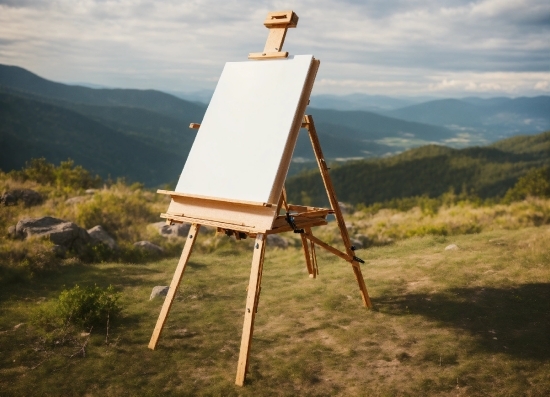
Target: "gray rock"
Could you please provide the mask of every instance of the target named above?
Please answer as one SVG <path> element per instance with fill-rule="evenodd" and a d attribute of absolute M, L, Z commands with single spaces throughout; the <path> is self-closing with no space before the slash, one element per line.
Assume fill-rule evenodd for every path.
<path fill-rule="evenodd" d="M 105 231 L 101 225 L 97 225 L 92 228 L 87 230 L 87 231 L 91 238 L 106 245 L 114 250 L 119 248 L 116 241 Z"/>
<path fill-rule="evenodd" d="M 453 244 L 449 245 L 445 247 L 445 251 L 454 250 L 458 250 L 459 248 L 456 244 Z"/>
<path fill-rule="evenodd" d="M 350 238 L 350 243 L 351 241 L 352 246 L 354 246 L 357 250 L 365 248 L 364 247 L 363 242 L 361 240 L 354 238 Z"/>
<path fill-rule="evenodd" d="M 366 235 L 362 234 L 356 234 L 353 239 L 354 241 L 357 240 L 360 242 L 362 247 L 360 248 L 367 248 L 373 245 L 374 243 L 374 241 Z"/>
<path fill-rule="evenodd" d="M 0 203 L 6 206 L 11 205 L 15 205 L 19 202 L 22 201 L 26 207 L 28 207 L 41 204 L 43 201 L 43 196 L 39 193 L 33 190 L 29 189 L 14 189 L 16 190 L 11 190 L 3 194 L 0 198 Z"/>
<path fill-rule="evenodd" d="M 287 240 L 280 236 L 276 234 L 269 234 L 271 235 L 267 235 L 267 245 L 269 246 L 276 247 L 284 249 L 288 248 L 289 245 Z"/>
<path fill-rule="evenodd" d="M 146 250 L 146 251 L 159 254 L 164 252 L 164 249 L 161 247 L 148 241 L 140 241 L 133 244 L 136 247 Z"/>
<path fill-rule="evenodd" d="M 190 229 L 191 225 L 186 223 L 182 224 L 167 225 L 165 222 L 158 222 L 156 223 L 150 224 L 155 227 L 159 232 L 160 235 L 164 237 L 187 237 L 188 233 Z"/>
<path fill-rule="evenodd" d="M 88 196 L 78 196 L 67 199 L 65 202 L 65 204 L 77 204 L 88 200 Z"/>
<path fill-rule="evenodd" d="M 79 250 L 87 244 L 93 241 L 86 230 L 71 222 L 47 216 L 39 218 L 28 218 L 20 220 L 16 226 L 16 235 L 25 238 L 40 237 L 47 238 L 55 244 L 66 248 Z"/>
<path fill-rule="evenodd" d="M 90 195 L 96 194 L 94 193 L 98 190 L 96 189 L 89 189 L 85 190 L 86 195 L 87 194 Z"/>
<path fill-rule="evenodd" d="M 342 202 L 338 202 L 340 209 L 342 213 L 351 213 L 354 209 L 353 205 Z"/>
<path fill-rule="evenodd" d="M 169 290 L 169 287 L 167 286 L 155 286 L 152 290 L 150 297 L 150 300 L 154 299 L 154 298 L 162 296 L 166 296 Z"/>

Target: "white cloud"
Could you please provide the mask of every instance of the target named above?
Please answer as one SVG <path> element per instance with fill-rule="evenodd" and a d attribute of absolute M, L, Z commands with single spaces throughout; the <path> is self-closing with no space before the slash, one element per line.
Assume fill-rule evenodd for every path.
<path fill-rule="evenodd" d="M 47 78 L 59 81 L 79 81 L 111 86 L 191 91 L 214 86 L 225 61 L 245 60 L 248 53 L 261 50 L 268 32 L 261 23 L 269 10 L 294 9 L 300 17 L 298 28 L 288 31 L 285 48 L 292 53 L 312 53 L 322 61 L 315 93 L 344 93 L 358 92 L 397 95 L 468 95 L 475 93 L 526 95 L 548 91 L 550 55 L 550 4 L 547 0 L 419 1 L 337 1 L 327 0 L 277 1 L 229 0 L 224 2 L 208 0 L 164 1 L 142 0 L 59 0 L 54 1 L 0 0 L 0 62 L 22 66 Z"/>

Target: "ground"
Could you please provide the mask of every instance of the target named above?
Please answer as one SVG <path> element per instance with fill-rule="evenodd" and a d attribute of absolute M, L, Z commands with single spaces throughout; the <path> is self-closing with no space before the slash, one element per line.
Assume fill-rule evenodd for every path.
<path fill-rule="evenodd" d="M 547 225 L 513 230 L 493 230 L 475 234 L 414 237 L 357 252 L 367 262 L 362 267 L 374 310 L 364 309 L 350 264 L 317 248 L 320 274 L 316 280 L 308 278 L 302 252 L 297 248 L 267 248 L 261 295 L 250 355 L 250 372 L 243 388 L 234 385 L 252 252 L 249 239 L 240 245 L 223 245 L 217 251 L 198 250 L 193 255 L 156 351 L 147 348 L 163 299 L 148 301 L 152 287 L 169 284 L 178 258 L 135 264 L 123 263 L 75 264 L 5 287 L 0 292 L 0 396 L 33 396 L 239 395 L 444 396 L 550 396 L 550 229 Z M 123 316 L 110 324 L 108 338 L 105 327 L 79 331 L 82 343 L 63 347 L 64 341 L 48 339 L 33 319 L 40 307 L 56 299 L 61 290 L 76 285 L 112 285 L 122 294 Z M 449 244 L 457 244 L 458 250 L 444 250 Z"/>

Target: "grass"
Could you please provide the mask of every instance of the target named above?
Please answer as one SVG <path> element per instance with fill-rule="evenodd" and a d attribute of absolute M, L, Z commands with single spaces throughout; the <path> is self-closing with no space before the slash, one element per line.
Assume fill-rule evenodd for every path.
<path fill-rule="evenodd" d="M 308 279 L 302 253 L 296 247 L 285 250 L 268 248 L 246 386 L 242 389 L 234 385 L 251 258 L 250 240 L 236 244 L 223 244 L 213 252 L 199 248 L 193 255 L 156 352 L 146 348 L 162 303 L 160 299 L 148 301 L 152 286 L 169 284 L 176 265 L 176 258 L 138 264 L 112 263 L 67 266 L 24 282 L 5 286 L 0 291 L 0 395 L 104 396 L 165 395 L 315 395 L 413 396 L 422 395 L 483 396 L 547 396 L 550 392 L 550 228 L 546 226 L 491 230 L 455 236 L 426 235 L 414 237 L 361 251 L 364 275 L 375 307 L 371 312 L 362 307 L 358 289 L 349 264 L 318 249 L 320 277 Z M 105 287 L 111 284 L 120 292 L 124 315 L 111 323 L 106 344 L 106 328 L 97 327 L 75 343 L 45 343 L 42 329 L 31 320 L 39 308 L 57 298 L 62 290 L 77 284 Z M 78 351 L 89 336 L 85 357 Z M 446 245 L 457 244 L 460 250 L 444 251 Z M 197 244 L 207 244 L 211 237 L 202 235 Z"/>

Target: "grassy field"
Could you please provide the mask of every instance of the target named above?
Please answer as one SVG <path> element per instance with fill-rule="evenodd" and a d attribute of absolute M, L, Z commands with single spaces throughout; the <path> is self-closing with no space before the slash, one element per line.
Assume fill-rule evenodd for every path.
<path fill-rule="evenodd" d="M 240 388 L 234 385 L 251 258 L 250 239 L 236 244 L 221 244 L 217 250 L 210 250 L 212 236 L 199 236 L 198 249 L 194 254 L 156 352 L 146 348 L 163 300 L 148 300 L 152 287 L 169 283 L 177 262 L 176 258 L 140 263 L 69 264 L 19 284 L 4 285 L 0 292 L 0 396 L 28 396 L 245 395 L 324 395 L 405 396 L 409 395 L 476 396 L 550 396 L 550 228 L 546 225 L 512 230 L 496 229 L 474 234 L 412 237 L 383 246 L 375 246 L 357 254 L 367 262 L 362 267 L 375 310 L 369 311 L 362 307 L 359 292 L 349 264 L 318 249 L 320 277 L 308 279 L 302 253 L 295 246 L 285 250 L 268 247 L 246 387 Z M 105 327 L 79 331 L 69 339 L 51 337 L 33 321 L 37 312 L 57 298 L 62 290 L 76 285 L 114 286 L 121 294 L 123 317 L 110 323 L 108 338 Z M 448 244 L 456 244 L 460 249 L 445 251 Z"/>

